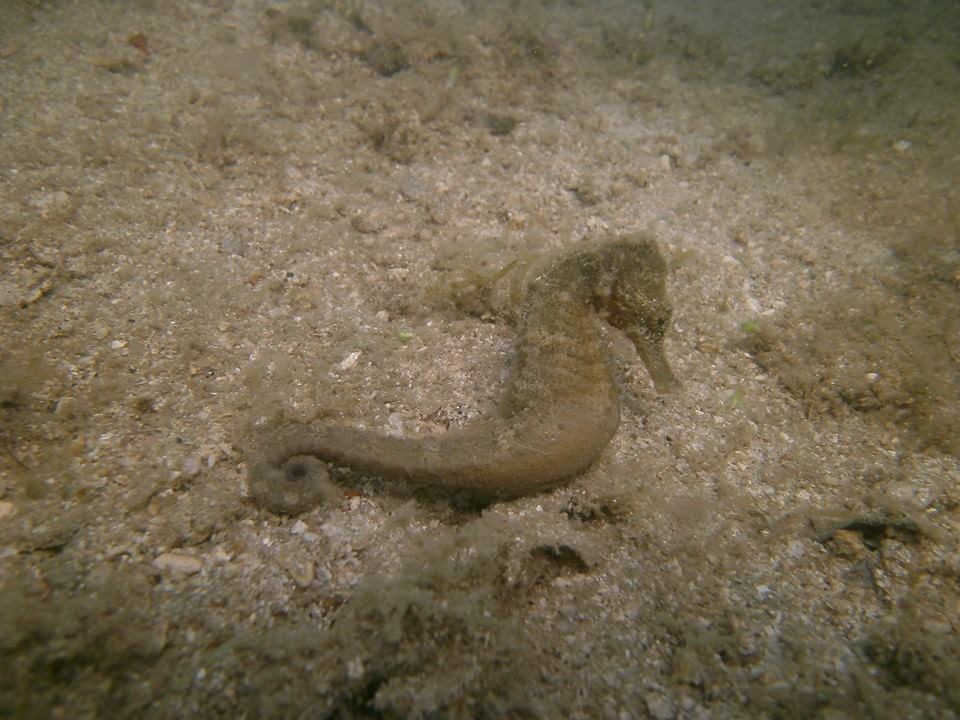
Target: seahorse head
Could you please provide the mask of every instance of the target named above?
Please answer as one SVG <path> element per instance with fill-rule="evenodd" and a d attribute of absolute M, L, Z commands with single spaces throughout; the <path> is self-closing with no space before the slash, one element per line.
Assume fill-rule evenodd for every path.
<path fill-rule="evenodd" d="M 673 311 L 666 294 L 667 265 L 654 240 L 646 235 L 619 239 L 604 246 L 601 255 L 600 270 L 594 302 L 598 315 L 615 327 L 622 330 L 631 340 L 651 376 L 658 391 L 666 392 L 676 387 L 678 383 L 666 359 L 663 347 L 664 338 L 669 328 Z"/>

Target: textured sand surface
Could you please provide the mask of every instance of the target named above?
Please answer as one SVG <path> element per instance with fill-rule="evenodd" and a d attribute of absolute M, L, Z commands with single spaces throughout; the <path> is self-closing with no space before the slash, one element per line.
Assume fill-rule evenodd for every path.
<path fill-rule="evenodd" d="M 960 716 L 960 553 L 960 200 L 960 14 L 954 2 L 456 2 L 7 1 L 0 11 L 0 717 L 647 718 L 947 718 Z M 440 500 L 396 498 L 375 478 L 357 478 L 337 500 L 290 519 L 256 505 L 245 482 L 257 437 L 280 422 L 334 423 L 405 436 L 455 431 L 494 411 L 507 381 L 519 297 L 533 269 L 605 235 L 654 233 L 670 268 L 666 287 L 676 311 L 666 350 L 683 390 L 659 396 L 625 336 L 603 332 L 621 403 L 620 428 L 596 463 L 569 485 L 471 513 Z"/>

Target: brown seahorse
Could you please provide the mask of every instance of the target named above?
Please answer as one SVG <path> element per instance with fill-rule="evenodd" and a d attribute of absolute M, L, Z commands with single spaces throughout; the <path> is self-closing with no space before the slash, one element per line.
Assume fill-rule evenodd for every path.
<path fill-rule="evenodd" d="M 345 468 L 419 490 L 484 502 L 536 493 L 564 483 L 591 466 L 615 433 L 620 420 L 617 392 L 600 344 L 595 315 L 628 335 L 660 393 L 677 385 L 662 348 L 672 313 L 665 291 L 666 265 L 653 239 L 642 236 L 614 239 L 558 259 L 530 283 L 521 309 L 518 339 L 510 379 L 497 413 L 459 430 L 431 436 L 401 438 L 344 426 L 287 425 L 270 434 L 250 466 L 249 484 L 256 501 L 272 511 L 296 515 L 316 505 L 332 490 L 328 469 Z"/>

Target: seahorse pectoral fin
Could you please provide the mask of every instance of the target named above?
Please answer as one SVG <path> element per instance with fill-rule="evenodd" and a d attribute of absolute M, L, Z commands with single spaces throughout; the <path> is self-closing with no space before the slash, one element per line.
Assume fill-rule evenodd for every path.
<path fill-rule="evenodd" d="M 681 384 L 674 374 L 667 360 L 663 345 L 663 338 L 651 338 L 642 331 L 633 330 L 626 332 L 652 379 L 657 392 L 664 394 L 679 389 Z"/>

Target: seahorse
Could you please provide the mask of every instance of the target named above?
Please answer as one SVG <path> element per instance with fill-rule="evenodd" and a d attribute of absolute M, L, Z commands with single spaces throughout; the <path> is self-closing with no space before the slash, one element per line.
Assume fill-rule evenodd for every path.
<path fill-rule="evenodd" d="M 673 312 L 666 295 L 667 266 L 654 239 L 646 235 L 612 238 L 557 259 L 529 283 L 519 314 L 518 338 L 510 375 L 496 414 L 469 423 L 465 428 L 434 435 L 399 437 L 333 424 L 317 427 L 304 424 L 287 424 L 269 434 L 249 466 L 249 485 L 255 500 L 271 511 L 295 515 L 312 508 L 336 491 L 329 471 L 347 469 L 365 476 L 379 476 L 391 486 L 483 504 L 542 492 L 568 482 L 595 462 L 616 432 L 620 418 L 618 394 L 601 346 L 597 317 L 626 333 L 660 393 L 679 386 L 664 353 L 664 340 Z"/>

